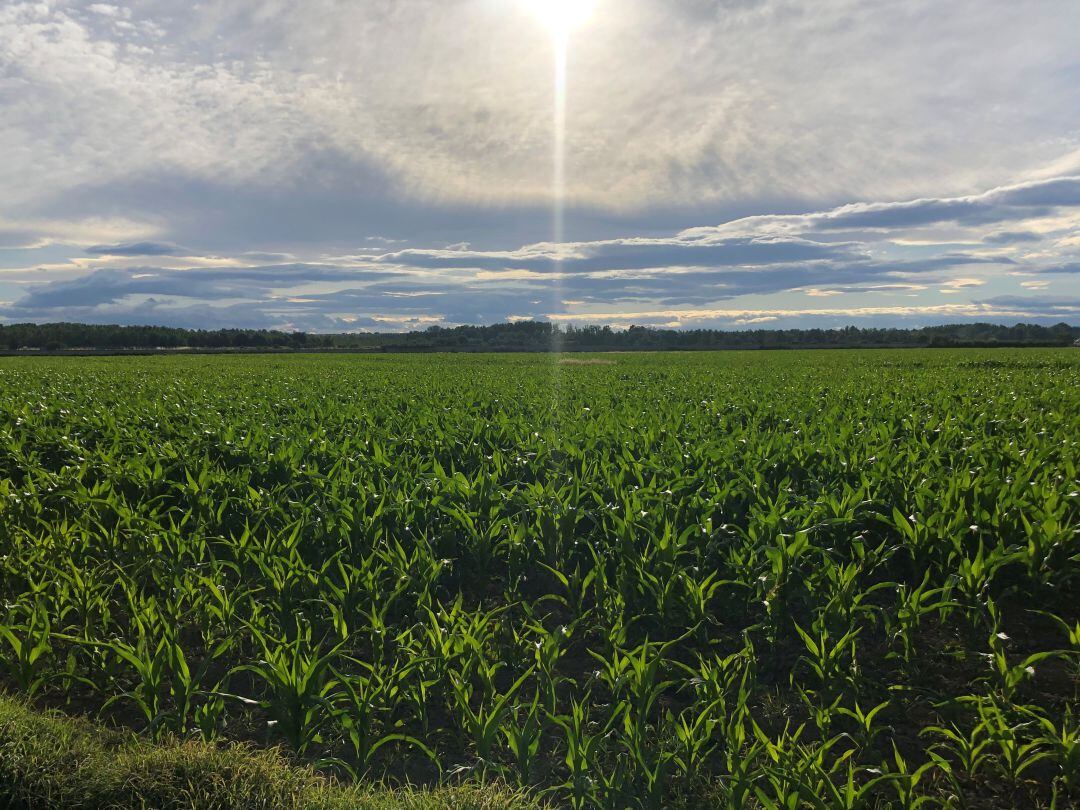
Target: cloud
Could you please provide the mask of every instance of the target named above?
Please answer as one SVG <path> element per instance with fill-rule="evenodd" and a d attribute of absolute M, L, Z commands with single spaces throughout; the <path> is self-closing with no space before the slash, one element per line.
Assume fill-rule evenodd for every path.
<path fill-rule="evenodd" d="M 1080 261 L 1070 261 L 1065 263 L 1041 267 L 1038 271 L 1043 273 L 1058 274 L 1075 274 L 1080 273 Z"/>
<path fill-rule="evenodd" d="M 119 257 L 130 256 L 158 256 L 191 255 L 191 251 L 173 244 L 144 241 L 143 242 L 125 243 L 113 245 L 97 245 L 86 248 L 86 253 L 94 255 L 115 256 Z"/>
<path fill-rule="evenodd" d="M 694 268 L 711 267 L 758 266 L 786 262 L 836 260 L 858 258 L 849 245 L 818 243 L 802 239 L 736 238 L 711 241 L 703 239 L 659 239 L 636 238 L 585 243 L 529 245 L 515 251 L 430 250 L 409 249 L 379 256 L 379 262 L 419 267 L 500 270 L 526 270 L 571 273 L 583 273 L 610 270 L 633 270 L 677 266 Z"/>
<path fill-rule="evenodd" d="M 1051 308 L 1044 299 L 1006 296 L 1020 289 L 1035 293 L 1048 286 L 1034 277 L 1079 272 L 1074 248 L 1068 240 L 1080 201 L 1073 175 L 1020 182 L 963 197 L 852 204 L 799 214 L 747 216 L 667 234 L 645 234 L 559 243 L 531 242 L 509 249 L 480 249 L 461 241 L 446 247 L 408 247 L 387 251 L 388 237 L 357 236 L 351 247 L 324 251 L 255 249 L 206 253 L 159 237 L 94 243 L 65 262 L 56 258 L 55 248 L 28 248 L 0 266 L 0 320 L 146 322 L 181 325 L 220 323 L 235 315 L 241 324 L 324 331 L 424 323 L 491 323 L 514 317 L 610 323 L 745 325 L 778 321 L 788 324 L 842 324 L 843 318 L 893 323 L 955 318 L 1062 320 L 1075 317 L 1067 302 Z M 805 306 L 812 299 L 834 299 L 849 306 Z M 32 264 L 39 253 L 48 260 Z"/>
<path fill-rule="evenodd" d="M 1013 311 L 1026 313 L 1031 317 L 1046 318 L 1075 322 L 1080 316 L 1080 297 L 1042 298 L 1031 296 L 1001 295 L 975 302 L 975 306 L 985 307 L 991 310 Z"/>
<path fill-rule="evenodd" d="M 123 13 L 126 11 L 117 6 L 103 3 L 93 3 L 87 7 L 89 11 L 108 17 L 116 17 L 129 16 L 131 12 Z"/>
<path fill-rule="evenodd" d="M 1002 231 L 985 236 L 983 240 L 986 244 L 1009 245 L 1019 243 L 1035 242 L 1041 239 L 1040 234 L 1030 231 Z"/>
<path fill-rule="evenodd" d="M 953 278 L 945 282 L 945 286 L 958 289 L 983 286 L 987 282 L 983 279 L 969 277 Z"/>
<path fill-rule="evenodd" d="M 1062 177 L 997 188 L 982 194 L 948 198 L 927 198 L 897 203 L 854 204 L 841 207 L 816 218 L 814 223 L 819 230 L 873 229 L 895 229 L 922 226 L 947 222 L 985 224 L 1048 212 L 1055 207 L 1080 205 L 1080 177 Z"/>
<path fill-rule="evenodd" d="M 1035 298 L 1002 296 L 998 298 L 979 302 L 922 306 L 910 306 L 792 309 L 744 309 L 732 308 L 674 309 L 625 312 L 600 312 L 574 315 L 554 314 L 548 317 L 557 322 L 610 323 L 616 321 L 625 321 L 645 325 L 653 321 L 667 321 L 745 324 L 755 322 L 759 319 L 825 318 L 840 319 L 847 321 L 887 317 L 897 319 L 931 319 L 939 323 L 946 319 L 989 319 L 996 320 L 1013 318 L 1043 320 L 1048 318 L 1075 319 L 1080 313 L 1080 299 L 1060 302 L 1049 302 Z"/>
<path fill-rule="evenodd" d="M 801 236 L 823 239 L 838 233 L 844 238 L 874 239 L 883 234 L 892 234 L 897 241 L 909 234 L 917 237 L 906 241 L 925 242 L 916 236 L 932 226 L 954 225 L 983 228 L 1005 222 L 1024 224 L 1051 217 L 1055 212 L 1080 207 L 1080 175 L 1042 179 L 998 187 L 978 194 L 955 197 L 931 197 L 905 201 L 851 203 L 820 212 L 789 215 L 763 215 L 740 218 L 715 226 L 696 227 L 682 231 L 681 237 L 703 239 L 748 235 Z M 981 232 L 975 240 L 1001 244 L 1035 241 L 1044 237 L 1032 230 L 998 232 L 992 235 Z"/>
<path fill-rule="evenodd" d="M 39 248 L 54 244 L 63 244 L 75 246 L 89 246 L 106 240 L 139 239 L 156 236 L 160 229 L 158 225 L 123 217 L 82 216 L 49 219 L 18 216 L 6 218 L 0 213 L 0 249 L 16 249 Z"/>
<path fill-rule="evenodd" d="M 4 313 L 11 319 L 19 314 L 49 317 L 49 311 L 74 311 L 119 302 L 128 298 L 142 296 L 200 299 L 213 303 L 223 299 L 264 297 L 275 291 L 286 291 L 314 284 L 366 281 L 370 282 L 399 277 L 400 273 L 370 269 L 360 272 L 354 267 L 294 263 L 286 265 L 216 268 L 196 268 L 180 270 L 159 267 L 113 268 L 100 269 L 73 279 L 34 285 Z"/>
<path fill-rule="evenodd" d="M 263 0 L 149 1 L 137 4 L 9 2 L 0 7 L 0 59 L 5 115 L 0 154 L 19 156 L 0 165 L 4 204 L 52 215 L 71 190 L 159 180 L 310 193 L 335 174 L 364 167 L 387 182 L 357 192 L 368 201 L 472 210 L 475 231 L 447 241 L 483 242 L 498 232 L 486 229 L 487 214 L 515 207 L 547 208 L 551 180 L 552 104 L 550 40 L 523 4 L 417 0 L 407 3 L 268 3 Z M 788 211 L 836 202 L 963 194 L 1020 177 L 1076 151 L 1080 95 L 1073 33 L 1080 25 L 1080 10 L 1053 0 L 880 3 L 822 0 L 811 13 L 788 1 L 665 4 L 607 0 L 575 39 L 571 57 L 567 123 L 569 205 L 630 215 L 717 205 Z M 192 206 L 187 213 L 212 230 L 220 208 Z M 314 177 L 308 167 L 321 160 L 325 171 Z"/>
<path fill-rule="evenodd" d="M 778 320 L 778 316 L 772 315 L 760 315 L 762 316 L 733 318 L 732 323 L 736 325 L 747 325 L 769 323 Z"/>

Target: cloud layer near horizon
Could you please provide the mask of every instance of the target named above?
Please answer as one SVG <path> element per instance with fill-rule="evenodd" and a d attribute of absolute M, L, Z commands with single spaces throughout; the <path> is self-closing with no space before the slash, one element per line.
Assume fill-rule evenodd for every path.
<path fill-rule="evenodd" d="M 0 11 L 0 288 L 0 321 L 51 320 L 343 330 L 540 318 L 585 322 L 728 326 L 938 322 L 948 319 L 1080 321 L 1080 57 L 1074 45 L 1080 6 L 1043 0 L 1021 6 L 1001 0 L 962 0 L 958 3 L 754 0 L 678 3 L 599 0 L 594 21 L 572 41 L 568 119 L 568 243 L 549 244 L 552 131 L 550 40 L 522 0 L 388 0 L 344 6 L 331 0 L 287 4 L 263 0 L 138 0 L 127 4 L 12 1 Z"/>
<path fill-rule="evenodd" d="M 1067 321 L 1079 318 L 1080 177 L 1061 177 L 1004 187 L 968 197 L 927 199 L 891 204 L 854 204 L 816 213 L 747 217 L 712 226 L 690 228 L 667 237 L 638 237 L 566 243 L 535 243 L 512 250 L 484 251 L 461 245 L 438 249 L 385 250 L 381 242 L 351 254 L 299 260 L 278 254 L 188 255 L 177 245 L 150 242 L 92 246 L 73 270 L 63 263 L 31 272 L 5 271 L 28 282 L 22 296 L 0 308 L 6 320 L 79 320 L 93 322 L 156 323 L 193 327 L 246 326 L 317 331 L 414 327 L 436 323 L 484 323 L 519 318 L 622 324 L 743 326 L 781 320 L 804 325 L 829 325 L 856 320 L 922 323 L 957 319 Z M 1051 284 L 1072 294 L 1047 296 Z M 65 276 L 54 281 L 35 281 L 48 273 Z"/>

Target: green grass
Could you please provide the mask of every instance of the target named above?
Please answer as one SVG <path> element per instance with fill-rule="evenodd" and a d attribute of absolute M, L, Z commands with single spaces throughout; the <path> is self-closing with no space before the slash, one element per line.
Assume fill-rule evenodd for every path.
<path fill-rule="evenodd" d="M 506 788 L 478 784 L 421 791 L 350 787 L 334 784 L 310 769 L 292 764 L 276 750 L 239 746 L 219 746 L 194 740 L 151 743 L 128 732 L 109 730 L 89 722 L 34 710 L 15 698 L 0 697 L 0 806 L 11 808 L 51 808 L 57 810 L 121 808 L 256 810 L 502 810 L 538 806 Z"/>
<path fill-rule="evenodd" d="M 602 363 L 561 363 L 549 356 L 10 358 L 0 360 L 0 684 L 14 695 L 137 733 L 139 743 L 60 724 L 43 752 L 13 723 L 6 767 L 24 770 L 11 784 L 46 803 L 63 790 L 129 791 L 115 802 L 210 802 L 196 791 L 230 790 L 281 801 L 380 801 L 367 784 L 442 790 L 460 780 L 497 781 L 560 806 L 617 808 L 1062 807 L 1080 800 L 1080 357 L 1070 349 L 605 355 Z M 505 800 L 500 792 L 417 793 L 415 801 Z M 67 778 L 81 759 L 55 760 L 84 749 L 94 778 Z M 312 771 L 285 768 L 274 747 Z"/>

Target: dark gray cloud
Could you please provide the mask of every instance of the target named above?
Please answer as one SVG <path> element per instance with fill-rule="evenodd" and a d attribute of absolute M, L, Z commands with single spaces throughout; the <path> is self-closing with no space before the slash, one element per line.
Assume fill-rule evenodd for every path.
<path fill-rule="evenodd" d="M 1045 266 L 1038 269 L 1038 272 L 1050 274 L 1075 274 L 1080 273 L 1080 260 L 1075 261 L 1068 261 L 1064 263 Z"/>
<path fill-rule="evenodd" d="M 971 225 L 982 225 L 1027 217 L 1045 215 L 1057 207 L 1080 206 L 1080 177 L 1063 177 L 1032 182 L 992 190 L 983 194 L 964 197 L 913 200 L 908 202 L 857 204 L 841 207 L 816 219 L 817 227 L 823 230 L 871 229 L 902 229 L 944 223 L 959 223 Z"/>
<path fill-rule="evenodd" d="M 381 256 L 378 261 L 419 267 L 500 270 L 516 269 L 543 272 L 584 273 L 613 270 L 628 270 L 673 267 L 711 267 L 756 266 L 799 261 L 851 260 L 859 255 L 852 245 L 819 243 L 801 239 L 755 238 L 734 238 L 713 242 L 698 240 L 628 239 L 569 245 L 569 252 L 549 246 L 531 246 L 518 251 L 490 252 L 463 250 L 403 250 Z"/>
<path fill-rule="evenodd" d="M 984 237 L 983 242 L 988 244 L 1003 245 L 1036 242 L 1042 238 L 1039 234 L 1031 231 L 1001 231 Z"/>
<path fill-rule="evenodd" d="M 1005 309 L 1012 308 L 1021 309 L 1043 318 L 1050 318 L 1075 323 L 1080 319 L 1080 297 L 1070 296 L 1055 298 L 1040 296 L 1001 295 L 978 300 L 978 304 Z"/>
<path fill-rule="evenodd" d="M 552 228 L 549 204 L 482 205 L 478 204 L 436 205 L 404 195 L 378 168 L 328 149 L 302 158 L 299 168 L 306 178 L 304 183 L 238 185 L 214 178 L 193 178 L 177 172 L 159 169 L 101 184 L 86 184 L 29 211 L 75 219 L 106 215 L 117 217 L 136 211 L 150 211 L 167 224 L 168 237 L 201 255 L 209 253 L 283 252 L 302 255 L 313 251 L 385 251 L 385 243 L 440 248 L 449 244 L 468 243 L 480 250 L 507 250 L 551 238 Z M 613 240 L 628 233 L 657 237 L 666 236 L 694 222 L 718 222 L 766 211 L 792 214 L 806 209 L 806 201 L 759 197 L 731 202 L 711 202 L 691 206 L 660 203 L 646 213 L 636 210 L 607 210 L 589 206 L 568 204 L 565 239 L 577 241 Z"/>
<path fill-rule="evenodd" d="M 124 243 L 112 245 L 97 245 L 86 248 L 85 252 L 91 255 L 126 257 L 151 256 L 192 256 L 192 251 L 174 244 L 147 241 Z"/>
<path fill-rule="evenodd" d="M 203 299 L 211 303 L 218 300 L 263 295 L 272 290 L 320 283 L 362 280 L 369 281 L 399 277 L 397 272 L 324 265 L 300 264 L 255 267 L 201 268 L 177 270 L 157 267 L 109 268 L 98 270 L 74 279 L 35 285 L 9 308 L 8 312 L 44 312 L 72 307 L 93 307 L 117 302 L 130 296 L 162 296 Z"/>

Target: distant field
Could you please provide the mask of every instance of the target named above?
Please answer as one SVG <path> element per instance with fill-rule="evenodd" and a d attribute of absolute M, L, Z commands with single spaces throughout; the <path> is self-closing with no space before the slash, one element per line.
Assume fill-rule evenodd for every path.
<path fill-rule="evenodd" d="M 564 362 L 543 355 L 249 356 L 0 359 L 0 681 L 9 694 L 137 730 L 149 741 L 186 737 L 283 746 L 300 760 L 342 778 L 426 785 L 496 777 L 561 807 L 1067 807 L 1080 793 L 1080 349 L 613 354 Z M 0 768 L 13 756 L 0 727 Z"/>

